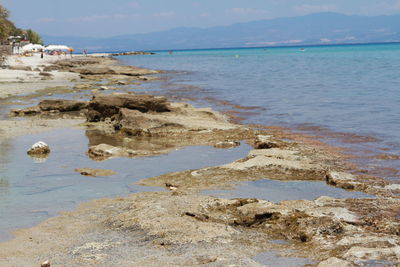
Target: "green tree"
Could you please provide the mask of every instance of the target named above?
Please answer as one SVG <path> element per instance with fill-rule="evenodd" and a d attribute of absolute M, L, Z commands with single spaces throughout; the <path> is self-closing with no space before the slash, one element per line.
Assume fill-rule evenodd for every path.
<path fill-rule="evenodd" d="M 9 11 L 1 5 L 0 6 L 0 42 L 5 41 L 10 35 L 19 36 L 25 34 L 27 35 L 27 39 L 32 43 L 37 44 L 42 44 L 43 46 L 43 42 L 39 34 L 30 29 L 26 31 L 23 30 L 18 28 L 14 25 L 14 23 L 9 20 Z"/>
<path fill-rule="evenodd" d="M 0 4 L 0 41 L 4 41 L 16 28 L 14 24 L 8 19 L 9 15 L 9 11 L 2 6 Z"/>
<path fill-rule="evenodd" d="M 43 41 L 38 33 L 37 33 L 30 29 L 28 29 L 27 32 L 27 38 L 31 43 L 35 44 L 39 44 L 43 45 Z"/>

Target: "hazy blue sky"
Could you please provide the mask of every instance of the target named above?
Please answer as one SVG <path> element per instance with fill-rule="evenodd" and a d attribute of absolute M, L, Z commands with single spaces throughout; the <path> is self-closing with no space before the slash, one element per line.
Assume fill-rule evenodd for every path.
<path fill-rule="evenodd" d="M 31 28 L 43 34 L 62 36 L 63 35 L 90 36 L 110 36 L 134 33 L 142 33 L 163 30 L 183 26 L 206 27 L 231 24 L 240 22 L 289 16 L 294 16 L 326 11 L 330 11 L 348 14 L 371 15 L 393 14 L 400 13 L 400 0 L 267 0 L 63 0 L 0 0 L 2 4 L 12 12 L 12 18 L 20 28 Z"/>

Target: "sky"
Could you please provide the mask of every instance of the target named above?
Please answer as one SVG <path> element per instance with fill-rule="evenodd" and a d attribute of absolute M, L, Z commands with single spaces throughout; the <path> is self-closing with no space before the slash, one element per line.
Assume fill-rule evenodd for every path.
<path fill-rule="evenodd" d="M 64 0 L 0 0 L 1 4 L 11 11 L 11 18 L 19 28 L 31 28 L 41 34 L 57 36 L 74 36 L 107 37 L 120 35 L 160 31 L 178 27 L 198 27 L 202 28 L 234 24 L 234 23 L 282 17 L 289 17 L 321 12 L 335 12 L 352 15 L 388 15 L 400 13 L 400 0 L 252 0 Z"/>

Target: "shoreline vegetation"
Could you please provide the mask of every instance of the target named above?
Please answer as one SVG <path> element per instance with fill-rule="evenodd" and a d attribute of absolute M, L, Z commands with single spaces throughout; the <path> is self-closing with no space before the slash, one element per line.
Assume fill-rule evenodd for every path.
<path fill-rule="evenodd" d="M 209 108 L 195 108 L 186 103 L 175 103 L 164 97 L 140 94 L 115 88 L 116 85 L 130 85 L 156 80 L 159 71 L 120 65 L 115 59 L 107 56 L 95 56 L 66 58 L 48 57 L 43 61 L 36 55 L 30 58 L 8 57 L 8 69 L 3 69 L 0 84 L 0 96 L 3 105 L 14 103 L 21 98 L 52 96 L 27 107 L 10 110 L 9 117 L 0 121 L 2 139 L 61 128 L 94 129 L 123 140 L 121 147 L 102 144 L 88 147 L 87 155 L 94 160 L 101 161 L 116 157 L 143 157 L 164 154 L 186 146 L 205 145 L 227 150 L 244 142 L 253 147 L 247 157 L 228 164 L 167 174 L 142 180 L 137 183 L 143 186 L 159 187 L 161 191 L 136 193 L 129 196 L 96 200 L 82 204 L 74 211 L 62 213 L 31 228 L 15 230 L 15 239 L 0 243 L 0 266 L 38 266 L 48 260 L 52 266 L 190 266 L 206 264 L 210 266 L 264 266 L 253 258 L 264 251 L 275 251 L 283 257 L 309 258 L 311 266 L 355 266 L 362 263 L 377 264 L 396 264 L 400 259 L 399 186 L 380 178 L 359 174 L 363 171 L 346 161 L 347 156 L 340 153 L 337 148 L 318 142 L 306 142 L 306 138 L 295 138 L 288 132 L 277 127 L 258 125 L 242 125 L 234 122 L 228 117 Z M 275 203 L 259 199 L 230 199 L 203 195 L 204 190 L 231 189 L 239 182 L 260 180 L 267 178 L 282 181 L 325 181 L 329 186 L 371 194 L 370 198 L 338 199 L 322 196 L 314 200 L 292 200 Z M 75 170 L 85 176 L 111 176 L 114 170 L 97 170 L 87 168 Z M 90 99 L 58 99 L 57 94 L 68 92 L 74 94 L 83 91 L 88 92 Z M 130 146 L 145 139 L 147 146 Z"/>

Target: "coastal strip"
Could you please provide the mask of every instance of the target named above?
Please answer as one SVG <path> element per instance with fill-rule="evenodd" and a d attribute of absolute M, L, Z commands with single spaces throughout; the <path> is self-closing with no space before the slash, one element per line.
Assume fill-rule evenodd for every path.
<path fill-rule="evenodd" d="M 212 266 L 262 266 L 254 258 L 258 253 L 276 249 L 286 256 L 308 258 L 317 266 L 351 266 L 365 262 L 397 262 L 400 258 L 399 187 L 377 177 L 366 178 L 357 175 L 340 154 L 319 145 L 291 140 L 271 130 L 233 123 L 225 116 L 208 108 L 195 108 L 185 103 L 174 103 L 163 97 L 139 94 L 109 89 L 113 85 L 126 85 L 156 79 L 157 71 L 117 65 L 115 60 L 107 57 L 77 57 L 49 63 L 50 73 L 70 73 L 75 80 L 70 92 L 81 90 L 90 92 L 90 100 L 45 99 L 30 107 L 11 110 L 11 119 L 4 120 L 4 125 L 21 117 L 48 123 L 48 130 L 69 120 L 80 127 L 94 129 L 133 143 L 145 139 L 151 143 L 164 145 L 134 148 L 104 144 L 88 148 L 87 154 L 95 160 L 106 160 L 115 157 L 140 157 L 163 154 L 186 146 L 206 145 L 228 150 L 244 141 L 253 147 L 247 157 L 224 165 L 167 174 L 142 180 L 139 185 L 164 188 L 166 192 L 148 192 L 138 193 L 122 198 L 96 200 L 83 204 L 75 211 L 63 213 L 32 228 L 17 230 L 15 239 L 0 244 L 0 264 L 8 266 L 32 266 L 48 260 L 52 266 L 189 266 L 205 264 Z M 323 181 L 334 187 L 371 194 L 368 198 L 339 199 L 322 196 L 314 200 L 293 200 L 276 203 L 260 199 L 229 199 L 204 195 L 203 190 L 233 188 L 237 182 L 261 180 L 265 178 L 282 181 Z M 22 121 L 18 126 L 30 133 Z M 4 137 L 12 137 L 7 131 L 1 131 Z"/>

